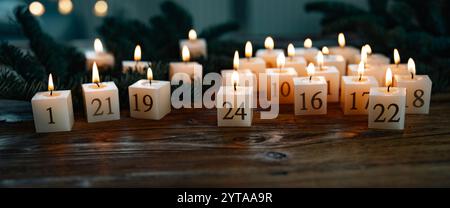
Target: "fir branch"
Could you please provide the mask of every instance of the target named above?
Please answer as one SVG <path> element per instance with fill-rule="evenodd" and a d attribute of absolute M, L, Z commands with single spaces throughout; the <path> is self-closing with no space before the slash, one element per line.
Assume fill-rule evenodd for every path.
<path fill-rule="evenodd" d="M 216 39 L 217 39 L 223 35 L 224 34 L 238 30 L 240 26 L 239 25 L 238 23 L 234 22 L 226 22 L 228 23 L 223 23 L 218 25 L 212 26 L 208 28 L 204 29 L 200 35 L 200 37 L 202 37 L 209 41 Z"/>
<path fill-rule="evenodd" d="M 41 65 L 35 58 L 28 53 L 22 52 L 20 49 L 5 42 L 0 44 L 0 64 L 8 66 L 26 80 L 28 81 L 39 80 L 44 80 L 47 74 L 44 69 Z"/>

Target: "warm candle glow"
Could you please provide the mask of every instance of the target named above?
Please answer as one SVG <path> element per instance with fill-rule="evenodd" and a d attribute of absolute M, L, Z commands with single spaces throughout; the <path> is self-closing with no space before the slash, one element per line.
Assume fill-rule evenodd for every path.
<path fill-rule="evenodd" d="M 245 47 L 245 54 L 246 58 L 251 58 L 253 55 L 253 50 L 252 45 L 250 41 L 247 41 Z"/>
<path fill-rule="evenodd" d="M 394 49 L 394 62 L 397 66 L 399 64 L 401 60 L 400 61 L 400 56 L 398 50 L 396 49 Z"/>
<path fill-rule="evenodd" d="M 293 44 L 291 42 L 288 46 L 287 51 L 289 57 L 294 57 L 295 55 L 295 48 Z"/>
<path fill-rule="evenodd" d="M 359 77 L 359 80 L 361 80 L 365 70 L 364 63 L 365 62 L 361 61 L 358 66 L 357 72 Z"/>
<path fill-rule="evenodd" d="M 45 8 L 43 4 L 38 1 L 36 1 L 32 2 L 29 6 L 29 9 L 30 13 L 34 15 L 35 16 L 40 16 L 44 14 L 45 12 Z"/>
<path fill-rule="evenodd" d="M 411 58 L 410 57 L 407 64 L 408 72 L 410 72 L 412 78 L 414 78 L 414 77 L 416 73 L 416 66 L 414 60 Z"/>
<path fill-rule="evenodd" d="M 304 44 L 304 48 L 312 48 L 312 46 L 313 44 L 311 39 L 310 38 L 306 38 L 308 39 L 305 39 Z"/>
<path fill-rule="evenodd" d="M 371 55 L 372 53 L 372 49 L 370 45 L 368 44 L 367 44 L 363 47 L 365 47 L 365 52 L 366 50 L 367 55 Z"/>
<path fill-rule="evenodd" d="M 274 41 L 272 37 L 268 36 L 265 40 L 264 45 L 266 49 L 272 50 L 274 47 Z"/>
<path fill-rule="evenodd" d="M 361 50 L 361 62 L 363 62 L 365 66 L 367 63 L 367 59 L 368 59 L 367 55 L 367 51 L 366 51 L 367 49 L 364 45 Z"/>
<path fill-rule="evenodd" d="M 134 60 L 136 61 L 140 61 L 141 59 L 141 49 L 140 45 L 137 45 L 134 51 Z"/>
<path fill-rule="evenodd" d="M 321 51 L 319 51 L 317 55 L 317 63 L 319 67 L 320 70 L 322 70 L 324 62 L 324 57 Z"/>
<path fill-rule="evenodd" d="M 387 87 L 391 86 L 392 84 L 392 71 L 390 67 L 389 67 L 386 72 L 385 85 Z"/>
<path fill-rule="evenodd" d="M 239 81 L 239 75 L 237 71 L 235 70 L 234 70 L 231 77 L 233 86 L 234 86 L 234 87 L 235 92 Z"/>
<path fill-rule="evenodd" d="M 192 41 L 197 39 L 197 34 L 195 30 L 194 29 L 190 29 L 192 30 L 189 30 L 188 35 L 189 40 L 191 40 Z"/>
<path fill-rule="evenodd" d="M 103 47 L 102 43 L 100 39 L 96 38 L 94 42 L 94 49 L 96 53 L 100 53 L 103 52 Z"/>
<path fill-rule="evenodd" d="M 234 54 L 233 63 L 233 67 L 236 71 L 239 67 L 239 54 L 237 50 L 236 50 Z"/>
<path fill-rule="evenodd" d="M 323 55 L 329 55 L 330 51 L 329 53 L 329 48 L 325 46 L 322 48 L 322 51 Z"/>
<path fill-rule="evenodd" d="M 147 80 L 151 81 L 152 79 L 153 81 L 153 75 L 151 67 L 148 67 L 147 72 Z"/>
<path fill-rule="evenodd" d="M 104 0 L 100 0 L 96 2 L 94 6 L 94 13 L 97 17 L 98 16 L 102 17 L 107 15 L 108 7 L 108 5 L 106 1 Z"/>
<path fill-rule="evenodd" d="M 338 41 L 339 45 L 341 48 L 345 47 L 346 43 L 346 41 L 345 37 L 343 33 L 339 33 L 338 37 Z"/>
<path fill-rule="evenodd" d="M 311 77 L 314 76 L 315 72 L 315 67 L 313 63 L 309 63 L 309 65 L 307 67 L 307 75 Z"/>
<path fill-rule="evenodd" d="M 53 91 L 54 90 L 54 86 L 51 72 L 49 75 L 48 82 L 48 91 Z"/>
<path fill-rule="evenodd" d="M 73 4 L 71 0 L 59 0 L 58 3 L 58 10 L 61 14 L 66 15 L 70 13 L 73 9 Z"/>
<path fill-rule="evenodd" d="M 183 62 L 189 62 L 190 58 L 190 54 L 189 49 L 185 44 L 182 48 L 182 58 Z"/>
<path fill-rule="evenodd" d="M 282 68 L 284 68 L 285 64 L 285 57 L 284 53 L 282 53 L 277 56 L 276 63 L 277 67 L 281 69 Z"/>
<path fill-rule="evenodd" d="M 96 62 L 93 63 L 92 72 L 92 82 L 95 83 L 99 83 L 100 81 L 99 74 Z"/>

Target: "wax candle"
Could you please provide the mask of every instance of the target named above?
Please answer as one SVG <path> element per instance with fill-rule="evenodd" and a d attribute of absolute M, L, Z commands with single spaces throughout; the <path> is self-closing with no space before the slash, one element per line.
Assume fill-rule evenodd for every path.
<path fill-rule="evenodd" d="M 338 41 L 339 47 L 331 47 L 330 50 L 330 54 L 333 55 L 341 55 L 346 60 L 346 64 L 353 64 L 358 63 L 360 62 L 355 62 L 355 56 L 358 56 L 360 52 L 359 51 L 358 49 L 351 46 L 346 46 L 346 42 L 345 35 L 342 33 L 341 32 L 338 36 Z"/>
<path fill-rule="evenodd" d="M 330 55 L 329 52 L 330 54 L 328 47 L 324 47 L 322 48 L 323 60 L 323 65 L 326 66 L 334 66 L 339 72 L 340 76 L 344 76 L 346 75 L 346 71 L 347 65 L 346 67 L 346 62 L 343 56 L 339 55 Z M 316 60 L 315 63 L 316 65 L 320 65 L 317 63 L 317 55 L 315 59 Z"/>
<path fill-rule="evenodd" d="M 385 65 L 386 69 L 388 68 L 386 67 L 390 67 L 395 78 L 396 75 L 409 75 L 408 69 L 406 64 L 401 64 L 401 58 L 398 50 L 396 49 L 394 49 L 393 58 L 394 56 L 394 64 L 389 65 Z M 395 80 L 394 81 L 395 83 Z"/>
<path fill-rule="evenodd" d="M 361 54 L 361 61 L 364 65 L 365 74 L 368 76 L 373 76 L 378 82 L 381 87 L 385 82 L 385 76 L 387 68 L 385 65 L 371 65 L 367 64 L 367 53 L 363 52 Z M 359 65 L 354 64 L 350 64 L 348 67 L 348 73 L 346 73 L 350 76 L 357 76 L 358 74 L 358 67 Z"/>
<path fill-rule="evenodd" d="M 239 80 L 239 75 L 237 71 L 234 71 L 232 75 L 232 80 L 233 86 L 221 86 L 217 94 L 216 104 L 217 110 L 217 118 L 219 127 L 250 127 L 252 124 L 253 113 L 252 106 L 252 96 L 253 91 L 252 87 L 238 86 Z"/>
<path fill-rule="evenodd" d="M 367 110 L 369 102 L 369 96 L 370 88 L 374 87 L 378 87 L 378 82 L 374 77 L 370 76 L 364 76 L 364 64 L 361 62 L 358 69 L 358 76 L 343 76 L 341 86 L 341 107 L 345 115 L 368 115 Z"/>
<path fill-rule="evenodd" d="M 94 51 L 90 50 L 86 51 L 85 54 L 87 65 L 87 69 L 92 69 L 93 64 L 95 61 L 99 69 L 106 69 L 111 68 L 113 67 L 115 62 L 114 57 L 111 53 L 105 52 L 102 44 L 101 40 L 97 38 L 94 42 Z"/>
<path fill-rule="evenodd" d="M 239 60 L 239 69 L 249 69 L 256 74 L 257 79 L 259 78 L 259 74 L 261 73 L 265 73 L 266 65 L 265 60 L 259 57 L 252 57 L 253 55 L 253 49 L 252 45 L 250 41 L 247 41 L 245 47 L 245 58 L 243 58 Z"/>
<path fill-rule="evenodd" d="M 299 77 L 300 76 L 306 76 L 306 59 L 305 61 L 304 57 L 296 56 L 295 52 L 295 48 L 293 44 L 291 43 L 290 42 L 287 49 L 288 57 L 286 60 L 285 68 L 286 67 L 290 67 L 295 69 Z"/>
<path fill-rule="evenodd" d="M 92 83 L 84 84 L 82 86 L 83 96 L 85 104 L 85 108 L 87 120 L 89 123 L 94 122 L 116 120 L 120 119 L 120 112 L 118 90 L 114 82 L 100 82 L 100 79 L 95 61 L 93 65 L 92 76 Z"/>
<path fill-rule="evenodd" d="M 199 39 L 198 40 L 196 31 L 193 29 L 191 29 L 188 33 L 188 39 L 186 40 L 187 39 L 182 40 L 179 42 L 180 50 L 182 50 L 183 46 L 186 46 L 190 51 L 192 57 L 199 57 L 204 56 L 202 57 L 207 57 L 207 44 L 205 39 Z"/>
<path fill-rule="evenodd" d="M 317 58 L 318 68 L 318 69 L 315 73 L 316 75 L 325 77 L 326 80 L 328 84 L 327 87 L 328 87 L 327 94 L 327 101 L 330 102 L 339 102 L 339 96 L 340 78 L 340 74 L 336 67 L 332 66 L 324 66 L 324 58 L 322 52 L 319 51 Z"/>
<path fill-rule="evenodd" d="M 406 88 L 406 114 L 429 114 L 429 109 L 431 96 L 432 82 L 430 78 L 426 75 L 416 75 L 416 67 L 414 61 L 410 58 L 408 61 L 408 70 L 411 75 L 395 75 L 396 85 L 397 87 L 401 87 Z"/>
<path fill-rule="evenodd" d="M 149 67 L 151 67 L 151 62 L 143 61 L 141 61 L 142 53 L 140 45 L 137 45 L 134 51 L 134 61 L 123 61 L 122 64 L 123 69 L 123 73 L 125 73 L 129 71 L 134 71 L 142 74 L 145 73 L 145 69 Z"/>
<path fill-rule="evenodd" d="M 187 46 L 183 46 L 182 51 L 182 58 L 183 62 L 171 62 L 169 66 L 169 79 L 171 80 L 173 76 L 177 73 L 184 73 L 191 77 L 191 81 L 194 80 L 201 80 L 203 76 L 202 74 L 203 72 L 202 65 L 196 62 L 190 62 L 190 52 Z"/>
<path fill-rule="evenodd" d="M 267 68 L 266 72 L 268 79 L 267 78 L 268 95 L 271 95 L 271 90 L 277 90 L 274 92 L 278 92 L 279 102 L 281 104 L 287 104 L 294 103 L 294 89 L 293 78 L 298 76 L 296 69 L 292 68 L 285 67 L 285 58 L 284 54 L 280 54 L 277 59 L 277 68 Z M 273 80 L 278 78 L 279 82 L 278 86 L 273 86 L 269 83 L 274 83 L 270 80 Z"/>
<path fill-rule="evenodd" d="M 307 62 L 310 63 L 314 63 L 315 60 L 314 60 L 316 56 L 319 51 L 317 48 L 313 47 L 313 43 L 311 39 L 310 38 L 306 38 L 304 42 L 304 47 L 302 48 L 296 48 L 295 53 L 298 56 L 304 57 Z"/>
<path fill-rule="evenodd" d="M 362 54 L 363 52 L 367 54 L 367 59 L 366 64 L 371 65 L 369 66 L 376 65 L 387 65 L 390 63 L 390 59 L 384 55 L 382 54 L 373 54 L 370 45 L 366 44 L 366 45 L 362 47 L 361 52 Z M 361 61 L 361 55 L 355 55 L 355 62 L 358 63 Z"/>
<path fill-rule="evenodd" d="M 386 84 L 385 82 L 386 87 L 374 87 L 370 89 L 369 97 L 368 120 L 368 124 L 369 128 L 382 129 L 396 129 L 400 130 L 404 129 L 405 115 L 406 89 L 398 87 L 392 87 L 392 73 L 389 67 L 386 72 Z"/>
<path fill-rule="evenodd" d="M 129 92 L 130 113 L 130 117 L 142 119 L 160 120 L 171 111 L 170 92 L 170 82 L 168 81 L 153 80 L 153 76 L 152 69 L 148 67 L 147 72 L 147 80 L 143 79 L 136 82 L 128 88 Z"/>
<path fill-rule="evenodd" d="M 225 86 L 233 86 L 232 80 L 232 76 L 237 70 L 239 78 L 238 84 L 239 86 L 252 87 L 253 91 L 252 92 L 253 96 L 252 97 L 252 108 L 256 108 L 257 106 L 257 79 L 255 74 L 249 69 L 243 69 L 239 67 L 240 61 L 238 51 L 235 51 L 233 62 L 233 69 L 227 69 L 221 70 L 222 80 L 222 85 Z"/>
<path fill-rule="evenodd" d="M 66 90 L 54 91 L 54 86 L 52 76 L 50 73 L 48 83 L 48 92 L 39 92 L 34 95 L 31 101 L 34 121 L 36 132 L 40 133 L 47 132 L 51 132 L 70 131 L 74 123 L 73 110 L 71 92 L 70 90 Z"/>
<path fill-rule="evenodd" d="M 295 111 L 295 115 L 318 115 L 327 113 L 327 83 L 325 77 L 321 76 L 314 76 L 315 67 L 313 63 L 310 63 L 307 68 L 308 77 L 297 77 L 293 78 L 294 83 L 295 87 L 295 101 L 294 105 Z"/>
<path fill-rule="evenodd" d="M 266 38 L 264 43 L 265 47 L 265 49 L 259 49 L 256 54 L 256 56 L 261 58 L 266 62 L 266 66 L 267 68 L 274 67 L 276 66 L 276 62 L 278 55 L 284 53 L 283 50 L 279 49 L 274 49 L 274 42 L 273 38 L 269 36 L 269 37 Z"/>

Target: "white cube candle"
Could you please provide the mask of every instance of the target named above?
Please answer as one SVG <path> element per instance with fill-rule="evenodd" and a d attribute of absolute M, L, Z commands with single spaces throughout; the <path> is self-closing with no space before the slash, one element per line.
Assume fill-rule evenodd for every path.
<path fill-rule="evenodd" d="M 142 53 L 140 45 L 137 45 L 134 51 L 134 61 L 122 61 L 122 71 L 123 73 L 127 73 L 129 71 L 137 72 L 143 74 L 145 73 L 147 68 L 151 67 L 151 62 L 143 61 L 141 61 Z"/>
<path fill-rule="evenodd" d="M 324 77 L 320 76 L 315 76 L 311 77 L 299 77 L 293 78 L 294 83 L 295 87 L 295 105 L 294 103 L 295 111 L 295 115 L 316 115 L 327 114 L 327 83 Z"/>
<path fill-rule="evenodd" d="M 346 42 L 345 35 L 342 33 L 341 32 L 338 36 L 338 41 L 339 47 L 331 47 L 330 50 L 330 54 L 333 55 L 340 55 L 345 58 L 346 64 L 357 64 L 359 63 L 355 61 L 355 57 L 360 54 L 360 52 L 357 48 L 350 46 L 346 46 Z M 343 75 L 345 74 L 344 72 Z"/>
<path fill-rule="evenodd" d="M 415 75 L 416 71 L 415 68 L 415 64 L 411 59 L 408 63 L 408 68 L 411 74 L 409 75 L 395 75 L 395 86 L 399 87 L 406 88 L 406 114 L 429 114 L 429 109 L 431 96 L 432 82 L 430 78 L 426 75 Z"/>
<path fill-rule="evenodd" d="M 368 66 L 370 66 L 375 65 L 373 66 L 382 65 L 389 65 L 390 63 L 390 58 L 382 54 L 372 54 L 367 56 L 367 62 L 366 62 Z M 361 61 L 361 55 L 359 54 L 360 55 L 355 55 L 355 62 L 358 63 Z"/>
<path fill-rule="evenodd" d="M 341 107 L 345 115 L 367 115 L 367 111 L 369 98 L 370 88 L 374 87 L 378 87 L 378 82 L 374 77 L 370 76 L 342 76 L 341 93 Z"/>
<path fill-rule="evenodd" d="M 83 96 L 85 104 L 85 108 L 87 120 L 89 123 L 94 122 L 116 120 L 120 119 L 120 114 L 119 99 L 118 90 L 114 82 L 106 82 L 100 83 L 100 82 L 96 65 L 94 63 L 93 72 L 93 83 L 83 84 L 82 86 Z"/>
<path fill-rule="evenodd" d="M 314 63 L 315 59 L 316 56 L 319 51 L 317 48 L 313 47 L 309 48 L 296 48 L 295 51 L 296 56 L 302 57 L 309 63 Z"/>
<path fill-rule="evenodd" d="M 250 127 L 252 124 L 253 113 L 252 106 L 252 96 L 253 91 L 252 87 L 246 87 L 236 86 L 236 88 L 233 86 L 221 86 L 217 94 L 216 104 L 217 110 L 217 118 L 219 127 Z"/>
<path fill-rule="evenodd" d="M 394 49 L 394 62 L 395 64 L 388 65 L 384 65 L 385 68 L 390 67 L 392 71 L 392 73 L 394 77 L 397 75 L 407 75 L 411 74 L 408 71 L 407 64 L 401 64 L 401 61 L 399 53 L 397 49 Z M 395 82 L 396 80 L 394 78 L 394 85 L 395 87 Z M 413 59 L 411 59 L 407 62 L 409 62 Z M 415 68 L 415 63 L 414 66 Z"/>
<path fill-rule="evenodd" d="M 239 69 L 249 69 L 258 77 L 260 73 L 265 73 L 266 66 L 266 62 L 261 58 L 257 57 L 253 57 L 249 58 L 241 58 L 239 62 Z"/>
<path fill-rule="evenodd" d="M 192 57 L 207 57 L 207 44 L 205 39 L 198 39 L 195 30 L 191 29 L 188 34 L 188 39 L 184 39 L 179 41 L 180 51 L 185 45 L 189 50 L 190 52 Z"/>
<path fill-rule="evenodd" d="M 369 128 L 382 129 L 396 129 L 400 130 L 404 129 L 405 115 L 406 89 L 404 88 L 391 87 L 388 93 L 387 87 L 376 87 L 370 89 L 369 98 L 368 118 Z"/>
<path fill-rule="evenodd" d="M 269 36 L 269 37 L 266 38 L 264 43 L 265 49 L 261 49 L 257 50 L 256 57 L 260 57 L 261 58 L 265 61 L 266 65 L 266 68 L 275 67 L 276 65 L 277 58 L 280 54 L 284 54 L 283 50 L 279 49 L 274 49 L 274 45 L 275 46 L 273 38 Z"/>
<path fill-rule="evenodd" d="M 306 76 L 306 68 L 307 64 L 305 58 L 296 56 L 291 56 L 286 58 L 286 62 L 285 67 L 290 68 L 294 68 L 296 71 L 298 76 Z"/>
<path fill-rule="evenodd" d="M 94 44 L 94 50 L 90 50 L 86 51 L 85 52 L 86 63 L 87 69 L 91 70 L 94 62 L 97 64 L 98 68 L 102 69 L 106 69 L 114 67 L 115 61 L 113 54 L 104 51 L 103 46 L 100 40 L 99 39 L 95 39 Z"/>
<path fill-rule="evenodd" d="M 347 69 L 345 58 L 340 55 L 323 55 L 323 65 L 326 66 L 332 66 L 336 68 L 339 72 L 340 76 L 345 76 L 346 74 L 346 67 Z M 314 62 L 317 66 L 318 65 L 317 60 L 317 55 Z"/>
<path fill-rule="evenodd" d="M 188 75 L 191 79 L 191 81 L 194 80 L 201 80 L 203 76 L 203 70 L 202 65 L 196 62 L 189 62 L 190 58 L 190 54 L 189 49 L 185 46 L 182 51 L 182 58 L 183 62 L 171 62 L 169 66 L 169 79 L 172 80 L 172 78 L 175 74 L 180 73 L 184 73 Z"/>
<path fill-rule="evenodd" d="M 365 66 L 364 75 L 367 76 L 371 76 L 375 78 L 378 82 L 380 87 L 381 86 L 384 86 L 385 80 L 386 69 L 388 68 L 382 65 L 367 65 Z M 348 65 L 348 76 L 358 76 L 358 70 L 359 64 L 352 64 Z"/>
<path fill-rule="evenodd" d="M 328 88 L 327 93 L 328 93 L 327 100 L 329 102 L 339 102 L 339 98 L 340 78 L 340 74 L 336 67 L 332 66 L 327 66 L 319 65 L 317 70 L 315 72 L 316 76 L 324 76 L 328 84 Z M 323 64 L 323 61 L 319 60 L 318 61 L 318 62 Z M 319 52 L 319 56 L 323 53 Z"/>
<path fill-rule="evenodd" d="M 293 78 L 299 76 L 294 68 L 269 68 L 266 70 L 267 78 L 268 76 L 267 83 L 268 91 L 267 95 L 271 95 L 273 89 L 274 90 L 280 94 L 278 94 L 279 98 L 279 103 L 282 104 L 289 104 L 294 103 L 294 87 Z M 275 90 L 271 84 L 273 79 L 277 79 L 279 80 L 279 84 Z"/>
<path fill-rule="evenodd" d="M 237 71 L 239 75 L 239 80 L 238 84 L 239 86 L 252 87 L 253 90 L 252 95 L 252 108 L 257 108 L 257 80 L 256 76 L 251 70 L 247 69 L 239 69 Z M 232 75 L 235 70 L 231 69 L 227 69 L 229 70 L 221 70 L 222 80 L 222 85 L 225 86 L 233 86 L 232 79 Z"/>
<path fill-rule="evenodd" d="M 36 132 L 40 133 L 47 132 L 51 132 L 70 131 L 74 123 L 73 108 L 72 103 L 71 90 L 64 90 L 62 91 L 53 91 L 51 95 L 50 92 L 39 92 L 34 95 L 31 101 L 33 113 L 34 121 Z"/>
<path fill-rule="evenodd" d="M 129 93 L 130 113 L 130 117 L 142 119 L 160 120 L 171 111 L 170 92 L 170 81 L 148 80 L 143 79 L 138 81 L 132 85 L 128 87 Z"/>

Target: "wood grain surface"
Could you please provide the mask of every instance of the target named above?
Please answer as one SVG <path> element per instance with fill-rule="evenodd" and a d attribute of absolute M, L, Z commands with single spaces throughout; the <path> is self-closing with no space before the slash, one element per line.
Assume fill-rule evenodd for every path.
<path fill-rule="evenodd" d="M 0 122 L 0 187 L 7 187 L 450 187 L 450 94 L 434 94 L 429 115 L 407 115 L 405 131 L 368 130 L 366 116 L 344 116 L 336 103 L 328 107 L 328 115 L 300 117 L 293 116 L 293 105 L 282 106 L 280 117 L 275 120 L 259 120 L 259 112 L 255 112 L 253 128 L 216 128 L 216 110 L 200 109 L 175 110 L 160 121 L 138 120 L 127 117 L 129 112 L 123 111 L 121 121 L 88 124 L 82 116 L 78 116 L 72 132 L 35 134 L 33 122 L 11 123 Z"/>

